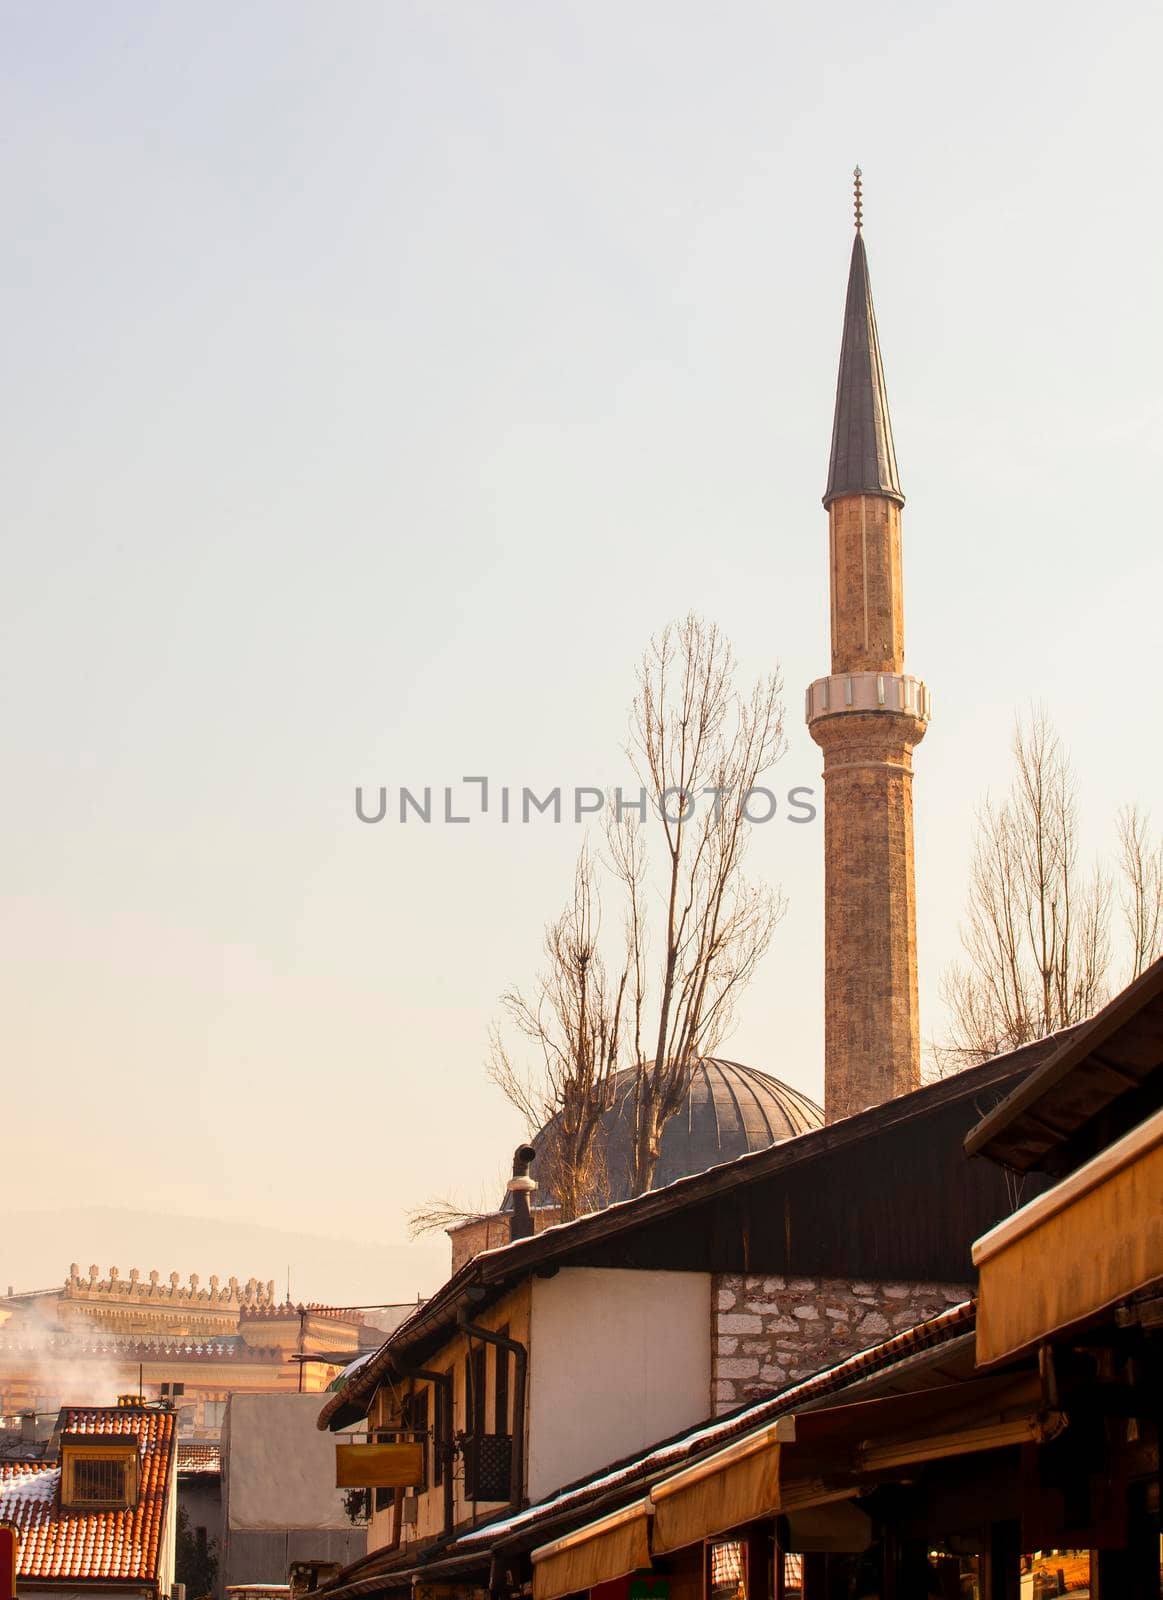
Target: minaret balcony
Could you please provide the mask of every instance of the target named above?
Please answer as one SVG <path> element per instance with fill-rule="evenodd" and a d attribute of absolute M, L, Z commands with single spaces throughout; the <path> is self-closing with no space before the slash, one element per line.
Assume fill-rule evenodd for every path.
<path fill-rule="evenodd" d="M 883 713 L 907 715 L 927 724 L 930 716 L 930 693 L 923 681 L 909 675 L 871 672 L 832 675 L 816 680 L 806 691 L 805 718 L 809 726 L 820 718 L 850 713 Z"/>

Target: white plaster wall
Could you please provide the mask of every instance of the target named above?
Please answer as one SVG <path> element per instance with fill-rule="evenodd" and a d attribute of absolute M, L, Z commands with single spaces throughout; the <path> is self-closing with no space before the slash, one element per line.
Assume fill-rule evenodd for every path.
<path fill-rule="evenodd" d="M 225 1523 L 228 1538 L 230 1530 L 351 1529 L 344 1510 L 343 1493 L 335 1488 L 335 1448 L 338 1435 L 320 1432 L 316 1425 L 323 1398 L 317 1394 L 273 1394 L 231 1395 L 222 1439 Z"/>
<path fill-rule="evenodd" d="M 711 1406 L 711 1281 L 710 1274 L 567 1267 L 552 1277 L 533 1279 L 528 1404 L 528 1492 L 533 1499 L 708 1417 Z"/>

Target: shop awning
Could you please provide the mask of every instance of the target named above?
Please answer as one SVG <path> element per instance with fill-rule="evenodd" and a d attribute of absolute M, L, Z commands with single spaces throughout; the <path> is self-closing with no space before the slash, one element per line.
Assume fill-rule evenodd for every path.
<path fill-rule="evenodd" d="M 1038 1441 L 1059 1431 L 1063 1418 L 1042 1412 L 1036 1371 L 974 1379 L 787 1415 L 655 1483 L 646 1498 L 532 1551 L 535 1600 L 555 1600 L 649 1567 L 652 1559 L 775 1515 L 841 1502 L 860 1493 L 868 1477 L 900 1466 Z"/>
<path fill-rule="evenodd" d="M 1163 1278 L 1163 1114 L 1161 1110 L 978 1240 L 972 1258 L 980 1273 L 975 1354 L 981 1366 L 1012 1355 L 1096 1314 Z"/>
<path fill-rule="evenodd" d="M 781 1443 L 795 1440 L 795 1419 L 789 1416 L 672 1476 L 653 1488 L 650 1496 L 654 1509 L 652 1549 L 659 1554 L 678 1549 L 765 1515 L 774 1514 L 779 1508 L 779 1471 Z"/>
<path fill-rule="evenodd" d="M 587 1590 L 650 1565 L 650 1501 L 644 1498 L 553 1542 L 532 1550 L 534 1600 L 559 1600 L 563 1596 Z"/>

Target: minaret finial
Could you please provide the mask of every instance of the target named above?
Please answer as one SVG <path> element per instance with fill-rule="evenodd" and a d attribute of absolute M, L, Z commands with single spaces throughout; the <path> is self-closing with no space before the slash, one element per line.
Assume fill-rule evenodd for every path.
<path fill-rule="evenodd" d="M 857 232 L 862 232 L 862 171 L 858 164 L 854 169 L 854 195 L 855 227 Z"/>

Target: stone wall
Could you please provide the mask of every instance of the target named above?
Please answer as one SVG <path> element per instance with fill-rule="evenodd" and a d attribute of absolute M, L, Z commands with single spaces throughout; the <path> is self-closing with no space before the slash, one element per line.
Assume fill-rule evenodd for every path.
<path fill-rule="evenodd" d="M 511 1218 L 508 1213 L 499 1212 L 471 1217 L 445 1230 L 451 1242 L 451 1273 L 455 1274 L 465 1263 L 483 1251 L 507 1245 L 510 1241 Z M 560 1208 L 555 1205 L 534 1206 L 532 1213 L 535 1235 L 554 1225 L 560 1220 Z"/>
<path fill-rule="evenodd" d="M 715 1277 L 712 1294 L 712 1394 L 717 1415 L 821 1371 L 968 1298 L 972 1291 L 965 1285 L 730 1274 Z"/>

